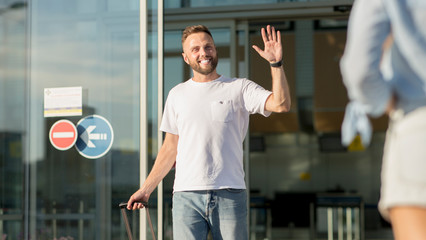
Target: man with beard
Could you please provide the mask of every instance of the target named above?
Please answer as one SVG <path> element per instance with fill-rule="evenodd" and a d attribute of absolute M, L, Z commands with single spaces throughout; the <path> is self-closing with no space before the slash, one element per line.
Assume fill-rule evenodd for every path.
<path fill-rule="evenodd" d="M 169 171 L 176 164 L 173 200 L 173 239 L 198 240 L 207 239 L 209 230 L 214 239 L 248 239 L 247 212 L 247 198 L 244 177 L 242 144 L 248 128 L 249 115 L 256 113 L 268 116 L 273 112 L 285 112 L 290 110 L 290 94 L 282 63 L 282 48 L 280 32 L 268 25 L 266 29 L 262 28 L 261 32 L 264 44 L 264 51 L 256 46 L 252 47 L 271 65 L 272 81 L 272 92 L 247 79 L 230 78 L 217 74 L 216 69 L 218 58 L 215 44 L 208 28 L 202 25 L 186 27 L 182 35 L 183 59 L 193 70 L 193 78 L 176 86 L 169 92 L 160 129 L 167 134 L 150 174 L 140 189 L 131 196 L 128 202 L 128 209 L 143 209 L 141 202 L 147 202 L 152 192 Z"/>

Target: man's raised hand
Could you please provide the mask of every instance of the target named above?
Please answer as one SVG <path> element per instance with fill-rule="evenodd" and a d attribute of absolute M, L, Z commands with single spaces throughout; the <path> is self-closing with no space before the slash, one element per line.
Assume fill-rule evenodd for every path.
<path fill-rule="evenodd" d="M 258 53 L 258 54 L 270 63 L 274 63 L 282 60 L 282 51 L 281 36 L 280 31 L 275 31 L 275 28 L 270 26 L 271 25 L 267 25 L 266 29 L 266 33 L 264 28 L 261 29 L 262 38 L 264 43 L 264 50 L 260 49 L 258 46 L 254 45 L 252 46 Z"/>

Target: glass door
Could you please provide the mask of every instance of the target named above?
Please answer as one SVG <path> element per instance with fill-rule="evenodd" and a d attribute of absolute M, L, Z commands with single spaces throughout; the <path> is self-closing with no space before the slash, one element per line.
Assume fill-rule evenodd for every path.
<path fill-rule="evenodd" d="M 32 2 L 31 8 L 30 77 L 30 129 L 29 133 L 30 195 L 30 231 L 31 239 L 122 239 L 126 237 L 118 206 L 120 202 L 127 201 L 131 193 L 139 187 L 139 133 L 140 123 L 139 108 L 140 104 L 139 79 L 139 1 L 72 1 L 60 1 L 38 0 Z M 72 142 L 65 146 L 58 144 L 61 140 L 75 137 L 75 147 Z M 55 129 L 58 123 L 67 123 L 70 129 Z M 138 217 L 132 217 L 132 222 L 136 232 Z M 72 124 L 78 131 L 73 135 Z"/>
<path fill-rule="evenodd" d="M 25 171 L 24 156 L 26 125 L 25 119 L 26 115 L 26 53 L 27 6 L 26 1 L 10 1 L 0 0 L 0 114 L 0 239 L 20 239 L 24 232 L 24 191 L 25 187 L 24 182 Z"/>

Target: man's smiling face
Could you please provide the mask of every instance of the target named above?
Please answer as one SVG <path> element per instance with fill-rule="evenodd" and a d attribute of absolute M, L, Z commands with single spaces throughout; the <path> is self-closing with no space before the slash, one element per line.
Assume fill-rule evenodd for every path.
<path fill-rule="evenodd" d="M 188 36 L 183 45 L 183 57 L 185 62 L 196 72 L 205 75 L 207 75 L 214 72 L 218 63 L 218 58 L 216 48 L 213 40 L 211 36 L 203 32 L 195 33 Z"/>

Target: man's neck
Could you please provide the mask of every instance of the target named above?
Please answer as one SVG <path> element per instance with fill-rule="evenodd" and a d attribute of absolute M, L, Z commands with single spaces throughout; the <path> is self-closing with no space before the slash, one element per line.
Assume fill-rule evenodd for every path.
<path fill-rule="evenodd" d="M 194 75 L 192 79 L 192 80 L 196 82 L 209 82 L 219 78 L 221 76 L 215 71 L 211 73 L 206 75 L 195 72 L 194 71 Z"/>

